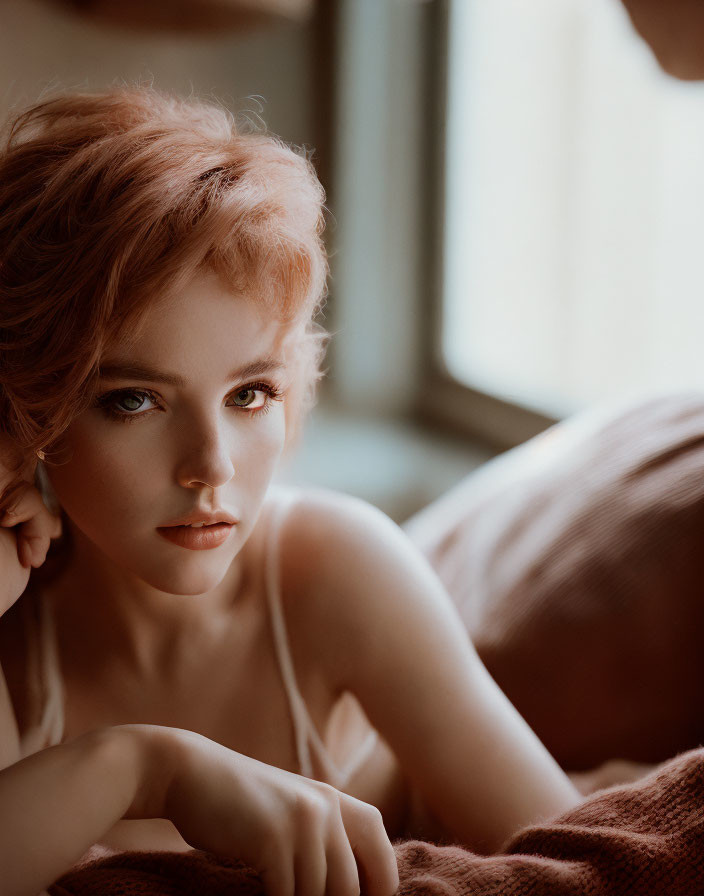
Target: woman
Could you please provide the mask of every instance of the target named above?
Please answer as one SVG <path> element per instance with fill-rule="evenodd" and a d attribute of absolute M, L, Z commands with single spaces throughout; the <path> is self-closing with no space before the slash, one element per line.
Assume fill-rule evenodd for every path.
<path fill-rule="evenodd" d="M 319 368 L 321 333 L 312 322 L 323 295 L 327 267 L 320 238 L 323 194 L 308 161 L 269 135 L 241 133 L 224 110 L 139 87 L 55 96 L 24 112 L 13 125 L 0 164 L 0 331 L 2 335 L 0 414 L 3 429 L 2 608 L 0 658 L 6 679 L 0 787 L 0 864 L 9 870 L 10 893 L 31 893 L 52 881 L 98 839 L 121 848 L 201 849 L 242 859 L 259 869 L 271 894 L 368 892 L 388 896 L 399 883 L 389 837 L 430 835 L 491 852 L 520 827 L 578 803 L 580 795 L 487 675 L 434 574 L 393 524 L 374 508 L 340 494 L 272 489 L 275 466 L 310 403 Z M 60 513 L 63 535 L 42 565 L 59 524 L 44 502 Z"/>

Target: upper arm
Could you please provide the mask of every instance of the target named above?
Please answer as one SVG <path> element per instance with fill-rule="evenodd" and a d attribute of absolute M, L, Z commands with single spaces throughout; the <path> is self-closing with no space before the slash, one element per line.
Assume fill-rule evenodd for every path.
<path fill-rule="evenodd" d="M 404 769 L 450 837 L 484 852 L 498 849 L 504 840 L 523 825 L 575 805 L 579 798 L 570 782 L 494 682 L 482 664 L 451 601 L 430 567 L 399 529 L 380 512 L 359 501 L 329 496 L 309 511 L 307 528 L 312 566 L 311 592 L 319 631 L 316 640 L 329 675 L 357 696 L 370 720 L 391 746 Z"/>

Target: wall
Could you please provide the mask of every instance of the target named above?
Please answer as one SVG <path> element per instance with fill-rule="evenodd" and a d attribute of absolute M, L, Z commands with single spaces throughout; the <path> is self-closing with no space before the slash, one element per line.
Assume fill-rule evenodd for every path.
<path fill-rule="evenodd" d="M 243 101 L 252 94 L 266 99 L 263 114 L 269 127 L 291 142 L 313 144 L 310 55 L 311 26 L 284 24 L 239 35 L 189 37 L 136 34 L 116 31 L 80 20 L 77 16 L 39 0 L 0 0 L 0 115 L 4 119 L 12 105 L 25 105 L 51 86 L 96 87 L 109 84 L 115 79 L 153 79 L 156 87 L 215 97 L 234 108 L 256 108 L 257 101 Z"/>

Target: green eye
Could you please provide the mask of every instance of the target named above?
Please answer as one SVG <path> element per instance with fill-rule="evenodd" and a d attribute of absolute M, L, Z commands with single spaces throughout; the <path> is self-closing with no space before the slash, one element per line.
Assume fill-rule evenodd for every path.
<path fill-rule="evenodd" d="M 241 390 L 233 396 L 233 400 L 236 405 L 240 407 L 248 407 L 256 400 L 257 390 L 249 388 Z"/>
<path fill-rule="evenodd" d="M 119 399 L 117 404 L 122 406 L 122 410 L 134 411 L 139 410 L 144 403 L 144 398 L 139 397 L 139 394 L 129 393 Z"/>
<path fill-rule="evenodd" d="M 230 395 L 230 405 L 250 412 L 266 411 L 269 407 L 271 402 L 278 397 L 278 392 L 272 387 L 265 384 L 253 383 Z"/>

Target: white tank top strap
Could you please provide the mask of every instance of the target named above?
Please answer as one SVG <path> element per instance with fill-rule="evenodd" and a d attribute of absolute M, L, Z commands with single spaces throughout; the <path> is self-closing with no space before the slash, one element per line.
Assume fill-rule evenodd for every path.
<path fill-rule="evenodd" d="M 378 733 L 375 729 L 370 728 L 361 744 L 357 747 L 349 757 L 346 763 L 340 767 L 331 757 L 330 750 L 320 736 L 308 713 L 305 702 L 301 700 L 307 721 L 306 725 L 309 737 L 314 747 L 324 780 L 339 790 L 344 790 L 353 774 L 360 768 L 370 755 L 377 741 Z M 349 717 L 349 713 L 358 714 L 361 710 L 358 703 L 350 692 L 345 692 L 336 706 L 334 712 L 340 713 L 342 717 Z"/>
<path fill-rule="evenodd" d="M 63 680 L 59 661 L 58 644 L 55 623 L 51 602 L 40 595 L 40 633 L 42 641 L 41 653 L 42 657 L 43 683 L 45 694 L 44 709 L 40 723 L 47 736 L 48 745 L 55 745 L 62 742 L 64 731 L 64 695 Z"/>
<path fill-rule="evenodd" d="M 297 685 L 288 643 L 286 630 L 280 600 L 280 584 L 279 553 L 281 528 L 286 515 L 295 500 L 295 494 L 285 491 L 274 507 L 270 517 L 265 559 L 265 587 L 272 626 L 275 648 L 292 718 L 297 755 L 300 773 L 307 777 L 313 777 L 313 770 L 307 734 L 307 729 L 311 727 L 308 712 Z"/>
<path fill-rule="evenodd" d="M 20 738 L 21 756 L 27 756 L 37 751 L 62 742 L 64 727 L 64 693 L 57 649 L 55 626 L 50 603 L 38 592 L 32 589 L 23 599 L 23 608 L 26 650 L 27 654 L 27 690 L 32 713 L 30 723 Z"/>
<path fill-rule="evenodd" d="M 374 727 L 370 729 L 362 742 L 342 768 L 338 768 L 314 725 L 297 684 L 281 605 L 279 560 L 281 527 L 290 508 L 297 498 L 295 490 L 283 493 L 271 513 L 265 562 L 266 593 L 272 624 L 275 648 L 291 714 L 300 773 L 306 777 L 323 779 L 338 789 L 343 789 L 352 775 L 370 755 L 377 741 L 378 734 Z M 346 692 L 333 712 L 344 728 L 344 722 L 352 714 L 364 713 L 352 693 Z M 313 746 L 320 774 L 315 774 L 311 746 Z"/>
<path fill-rule="evenodd" d="M 345 691 L 333 711 L 334 718 L 331 723 L 334 732 L 335 723 L 341 723 L 342 731 L 349 730 L 351 716 L 353 725 L 358 729 L 360 722 L 360 715 L 364 717 L 364 722 L 368 729 L 362 741 L 356 744 L 345 743 L 340 750 L 340 755 L 348 754 L 347 761 L 340 766 L 335 765 L 335 773 L 338 783 L 334 785 L 339 789 L 344 789 L 354 774 L 362 767 L 373 751 L 377 743 L 379 735 L 377 730 L 371 726 L 360 704 L 351 692 Z M 322 745 L 326 750 L 326 755 L 330 756 L 330 751 Z"/>

